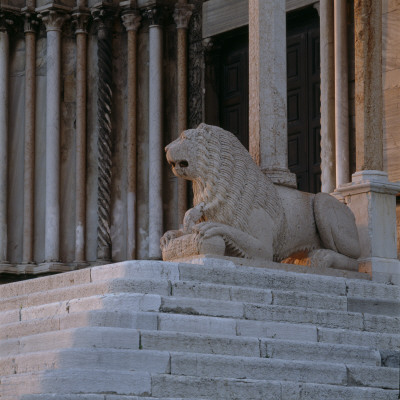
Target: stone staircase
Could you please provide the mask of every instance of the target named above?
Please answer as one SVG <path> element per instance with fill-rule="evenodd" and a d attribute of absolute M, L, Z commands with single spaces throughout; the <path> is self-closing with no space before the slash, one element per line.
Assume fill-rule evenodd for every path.
<path fill-rule="evenodd" d="M 134 261 L 97 267 L 0 286 L 0 399 L 56 400 L 213 399 L 399 399 L 400 303 L 400 287 L 374 283 L 368 280 L 281 271 L 272 262 L 264 268 L 238 266 L 226 260 L 210 260 L 203 265 L 146 261 Z"/>

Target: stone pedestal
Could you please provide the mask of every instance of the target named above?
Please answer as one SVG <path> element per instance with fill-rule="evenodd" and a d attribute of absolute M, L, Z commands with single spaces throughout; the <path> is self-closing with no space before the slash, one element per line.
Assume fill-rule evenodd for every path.
<path fill-rule="evenodd" d="M 359 271 L 371 274 L 373 280 L 384 283 L 400 284 L 400 262 L 397 258 L 396 217 L 396 194 L 400 192 L 400 183 L 393 183 L 389 181 L 386 173 L 382 171 L 368 170 L 354 173 L 351 183 L 345 184 L 336 189 L 335 194 L 343 196 L 345 201 L 355 215 L 362 252 L 359 261 Z"/>

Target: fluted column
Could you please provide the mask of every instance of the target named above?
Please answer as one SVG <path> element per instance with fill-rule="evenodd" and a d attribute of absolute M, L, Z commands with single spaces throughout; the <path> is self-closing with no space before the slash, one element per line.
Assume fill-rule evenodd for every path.
<path fill-rule="evenodd" d="M 128 46 L 128 64 L 127 68 L 128 96 L 127 106 L 128 116 L 127 141 L 127 200 L 127 255 L 128 259 L 136 259 L 136 202 L 137 148 L 137 55 L 137 30 L 139 29 L 141 18 L 140 13 L 136 10 L 128 9 L 123 11 L 122 18 L 123 24 L 127 31 Z"/>
<path fill-rule="evenodd" d="M 7 30 L 7 17 L 0 8 L 0 264 L 7 263 L 7 174 L 7 154 L 8 132 L 8 88 L 9 56 L 9 38 Z"/>
<path fill-rule="evenodd" d="M 163 71 L 162 65 L 163 59 L 163 42 L 162 9 L 155 7 L 146 10 L 145 15 L 150 20 L 149 33 L 149 259 L 161 259 L 160 241 L 163 231 L 163 210 L 162 187 L 162 153 L 163 143 L 162 139 L 163 127 L 163 87 L 162 83 Z"/>
<path fill-rule="evenodd" d="M 112 257 L 112 246 L 110 229 L 111 225 L 111 181 L 112 159 L 112 128 L 111 119 L 112 97 L 112 40 L 111 33 L 112 21 L 111 10 L 107 8 L 96 8 L 91 11 L 93 16 L 98 25 L 97 35 L 98 41 L 97 58 L 98 70 L 97 106 L 98 128 L 98 217 L 97 242 L 97 259 L 101 262 L 106 261 L 110 261 Z"/>
<path fill-rule="evenodd" d="M 22 259 L 23 263 L 33 263 L 34 218 L 34 193 L 35 149 L 35 136 L 36 74 L 36 31 L 38 22 L 35 17 L 35 14 L 28 10 L 25 14 L 24 32 L 25 36 L 25 116 L 24 160 L 24 209 L 23 232 L 23 254 Z"/>
<path fill-rule="evenodd" d="M 319 4 L 320 26 L 321 82 L 321 186 L 321 191 L 329 193 L 333 192 L 336 186 L 335 131 L 335 96 L 334 39 L 334 4 L 332 0 L 321 0 Z"/>
<path fill-rule="evenodd" d="M 335 0 L 334 5 L 334 34 L 335 38 L 334 42 L 335 52 L 335 112 L 336 140 L 335 144 L 336 150 L 336 187 L 349 182 L 350 178 L 349 149 L 349 128 L 348 83 L 348 67 L 347 44 L 347 0 Z"/>
<path fill-rule="evenodd" d="M 90 15 L 84 4 L 73 13 L 73 21 L 75 26 L 76 42 L 76 138 L 76 195 L 75 248 L 75 261 L 79 264 L 85 263 L 86 259 L 85 253 L 86 217 L 86 121 L 86 114 L 87 108 L 86 104 L 87 86 L 87 23 Z"/>
<path fill-rule="evenodd" d="M 45 262 L 55 262 L 59 261 L 60 226 L 60 204 L 59 200 L 60 178 L 60 129 L 61 71 L 61 29 L 63 24 L 67 17 L 63 11 L 55 8 L 49 8 L 41 11 L 41 17 L 46 27 L 47 35 L 47 47 L 46 106 L 46 162 L 45 217 Z"/>
<path fill-rule="evenodd" d="M 173 16 L 177 27 L 177 102 L 178 118 L 177 122 L 178 130 L 178 135 L 187 128 L 187 121 L 188 117 L 187 112 L 188 97 L 187 82 L 188 73 L 187 58 L 188 51 L 187 46 L 187 31 L 190 18 L 192 14 L 193 5 L 186 4 L 186 1 L 182 0 L 176 4 Z M 188 207 L 187 206 L 187 185 L 186 181 L 182 179 L 178 179 L 178 218 L 179 224 L 183 224 L 183 219 Z"/>

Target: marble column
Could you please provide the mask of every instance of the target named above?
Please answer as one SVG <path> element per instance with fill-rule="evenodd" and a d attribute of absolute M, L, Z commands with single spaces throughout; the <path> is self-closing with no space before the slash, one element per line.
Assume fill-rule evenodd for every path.
<path fill-rule="evenodd" d="M 150 21 L 149 30 L 149 259 L 161 259 L 160 240 L 163 233 L 163 209 L 162 186 L 162 171 L 163 141 L 162 139 L 163 129 L 163 43 L 162 9 L 155 7 L 146 10 L 145 14 Z"/>
<path fill-rule="evenodd" d="M 87 105 L 86 107 L 87 87 L 87 23 L 90 16 L 89 10 L 85 8 L 85 4 L 81 4 L 79 8 L 73 13 L 73 21 L 75 26 L 76 42 L 76 195 L 76 201 L 75 205 L 76 209 L 75 234 L 75 262 L 79 264 L 84 264 L 86 260 L 85 249 L 86 243 L 85 239 L 86 235 L 86 122 Z"/>
<path fill-rule="evenodd" d="M 128 92 L 127 108 L 128 116 L 127 139 L 127 199 L 126 203 L 127 207 L 127 259 L 136 259 L 136 210 L 137 172 L 137 31 L 140 25 L 141 17 L 139 11 L 132 9 L 123 10 L 122 18 L 123 24 L 127 31 L 128 46 L 128 61 L 127 70 Z"/>
<path fill-rule="evenodd" d="M 111 225 L 111 206 L 112 138 L 111 110 L 112 108 L 112 39 L 111 35 L 112 21 L 112 9 L 104 7 L 101 7 L 92 9 L 92 14 L 94 19 L 97 23 L 97 51 L 98 73 L 97 104 L 98 130 L 98 199 L 97 203 L 98 207 L 97 250 L 97 258 L 100 263 L 111 261 L 112 256 Z"/>
<path fill-rule="evenodd" d="M 192 14 L 193 5 L 181 1 L 175 6 L 175 10 L 173 15 L 177 28 L 177 100 L 178 118 L 177 122 L 178 130 L 178 135 L 187 128 L 187 121 L 188 117 L 187 113 L 188 91 L 187 85 L 188 73 L 187 56 L 188 52 L 187 43 L 187 31 L 190 18 Z M 183 224 L 184 215 L 188 208 L 187 199 L 187 185 L 186 181 L 182 179 L 178 179 L 177 183 L 178 187 L 178 220 L 179 224 Z"/>
<path fill-rule="evenodd" d="M 35 160 L 35 123 L 36 101 L 36 31 L 38 22 L 35 17 L 34 13 L 27 11 L 25 15 L 24 34 L 25 32 L 25 127 L 24 150 L 24 209 L 23 232 L 23 250 L 22 263 L 33 263 L 34 219 L 34 182 Z"/>
<path fill-rule="evenodd" d="M 0 264 L 7 264 L 7 175 L 7 165 L 8 161 L 7 156 L 8 130 L 8 90 L 9 56 L 9 36 L 7 30 L 7 17 L 0 9 Z"/>
<path fill-rule="evenodd" d="M 382 117 L 383 113 L 382 102 L 382 17 L 381 2 L 372 0 L 354 0 L 355 12 L 355 90 L 356 148 L 356 170 L 383 170 L 383 148 Z"/>
<path fill-rule="evenodd" d="M 349 131 L 348 78 L 347 33 L 347 0 L 336 0 L 334 3 L 334 33 L 335 37 L 334 41 L 335 51 L 335 112 L 336 140 L 335 144 L 336 150 L 336 185 L 337 187 L 350 181 L 349 146 Z"/>
<path fill-rule="evenodd" d="M 382 15 L 381 2 L 373 0 L 355 0 L 355 100 L 356 122 L 356 162 L 357 172 L 352 175 L 352 182 L 338 187 L 336 193 L 342 196 L 355 215 L 362 250 L 359 262 L 359 270 L 371 274 L 373 280 L 380 282 L 400 285 L 400 262 L 397 258 L 396 215 L 396 196 L 400 191 L 400 184 L 389 182 L 387 173 L 383 171 L 382 92 L 381 60 L 382 54 Z"/>
<path fill-rule="evenodd" d="M 285 1 L 279 0 L 249 0 L 249 150 L 254 160 L 261 168 L 274 182 L 290 186 L 296 187 L 296 176 L 288 171 L 287 130 L 287 110 L 286 55 L 286 8 Z"/>
<path fill-rule="evenodd" d="M 331 0 L 321 0 L 319 4 L 320 26 L 320 50 L 321 82 L 321 185 L 321 191 L 329 193 L 333 192 L 336 186 L 335 151 L 335 79 L 334 56 L 334 2 Z"/>
<path fill-rule="evenodd" d="M 46 176 L 45 203 L 45 262 L 55 262 L 59 261 L 60 230 L 60 204 L 59 200 L 60 178 L 60 130 L 61 126 L 60 117 L 61 85 L 61 32 L 62 26 L 67 16 L 64 12 L 55 8 L 47 8 L 41 11 L 41 17 L 46 27 L 47 35 L 47 53 L 46 60 L 47 64 L 46 85 Z"/>

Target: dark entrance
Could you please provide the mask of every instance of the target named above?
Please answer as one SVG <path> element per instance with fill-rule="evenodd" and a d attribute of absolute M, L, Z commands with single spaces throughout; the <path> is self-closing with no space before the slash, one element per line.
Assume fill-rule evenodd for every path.
<path fill-rule="evenodd" d="M 288 14 L 287 23 L 287 89 L 288 95 L 287 102 L 288 124 L 288 162 L 289 168 L 297 177 L 298 189 L 315 193 L 320 191 L 321 187 L 320 154 L 320 54 L 319 31 L 319 18 L 315 9 L 307 9 L 302 12 Z"/>
<path fill-rule="evenodd" d="M 320 191 L 320 75 L 319 36 L 319 19 L 316 9 L 308 8 L 299 12 L 289 13 L 287 17 L 287 72 L 288 94 L 288 161 L 289 169 L 297 175 L 298 188 L 303 191 L 314 192 Z M 248 28 L 231 32 L 214 39 L 213 49 L 208 55 L 206 74 L 206 91 L 207 95 L 206 108 L 206 121 L 220 126 L 236 134 L 243 144 L 248 148 Z"/>

